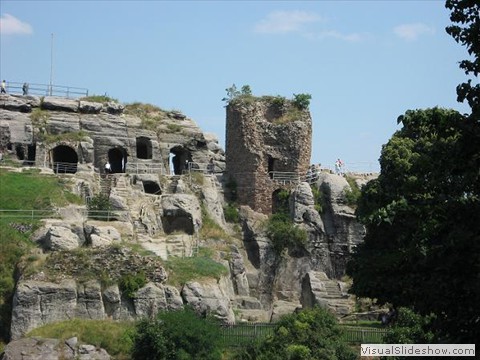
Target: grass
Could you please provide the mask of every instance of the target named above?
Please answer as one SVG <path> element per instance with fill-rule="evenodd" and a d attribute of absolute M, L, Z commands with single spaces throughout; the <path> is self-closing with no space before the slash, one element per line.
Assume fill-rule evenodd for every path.
<path fill-rule="evenodd" d="M 78 142 L 83 141 L 86 137 L 87 135 L 85 131 L 81 130 L 80 131 L 64 133 L 60 134 L 54 134 L 42 133 L 38 135 L 38 138 L 48 144 L 64 141 L 73 142 Z"/>
<path fill-rule="evenodd" d="M 17 213 L 1 214 L 0 219 L 0 341 L 8 339 L 8 331 L 10 327 L 12 299 L 15 284 L 14 275 L 16 267 L 21 260 L 34 246 L 30 240 L 31 235 L 39 225 L 38 217 L 51 214 L 51 211 L 44 212 L 36 212 L 33 218 L 29 212 L 27 216 Z M 54 176 L 42 176 L 32 171 L 20 173 L 14 172 L 9 172 L 4 169 L 0 169 L 0 205 L 5 210 L 16 210 L 27 209 L 48 210 L 58 205 L 62 206 L 77 198 L 65 189 L 66 183 Z M 24 261 L 33 265 L 38 259 L 33 256 L 28 256 Z"/>
<path fill-rule="evenodd" d="M 126 322 L 103 320 L 72 319 L 70 320 L 48 324 L 33 330 L 27 336 L 31 337 L 36 336 L 47 338 L 55 338 L 65 340 L 75 336 L 81 342 L 97 346 L 103 348 L 112 356 L 116 359 L 130 359 L 130 353 L 133 342 L 133 336 L 135 332 L 135 322 Z"/>
<path fill-rule="evenodd" d="M 228 269 L 224 266 L 211 259 L 208 253 L 200 252 L 199 256 L 185 258 L 175 257 L 171 257 L 164 263 L 169 274 L 168 283 L 171 285 L 178 287 L 183 285 L 192 280 L 199 280 L 207 278 L 213 278 L 219 280 L 221 276 L 228 274 Z"/>
<path fill-rule="evenodd" d="M 113 102 L 118 103 L 118 100 L 104 95 L 91 95 L 93 96 L 89 96 L 80 98 L 81 101 L 85 101 L 101 103 Z"/>
<path fill-rule="evenodd" d="M 229 238 L 228 234 L 209 216 L 204 205 L 202 203 L 202 226 L 200 230 L 200 238 L 205 239 L 228 240 Z"/>

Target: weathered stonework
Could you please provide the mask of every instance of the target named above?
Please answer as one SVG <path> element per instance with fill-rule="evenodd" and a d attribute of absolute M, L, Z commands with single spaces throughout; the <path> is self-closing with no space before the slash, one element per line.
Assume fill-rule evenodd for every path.
<path fill-rule="evenodd" d="M 291 101 L 285 100 L 280 105 L 271 98 L 252 98 L 244 99 L 240 98 L 232 100 L 227 107 L 226 132 L 226 173 L 236 184 L 239 204 L 248 205 L 256 211 L 266 214 L 272 213 L 272 196 L 276 190 L 289 188 L 288 181 L 278 181 L 273 178 L 273 172 L 283 173 L 291 177 L 301 177 L 305 175 L 310 164 L 311 150 L 311 117 L 308 110 L 298 110 Z"/>

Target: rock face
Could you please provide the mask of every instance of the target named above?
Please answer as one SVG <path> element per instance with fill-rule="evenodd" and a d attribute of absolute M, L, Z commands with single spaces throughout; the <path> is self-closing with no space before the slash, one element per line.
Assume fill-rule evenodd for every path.
<path fill-rule="evenodd" d="M 202 133 L 193 121 L 181 113 L 161 111 L 140 115 L 119 104 L 110 103 L 100 104 L 81 100 L 49 99 L 0 95 L 0 147 L 7 149 L 8 156 L 37 167 L 71 182 L 72 190 L 87 203 L 100 194 L 109 197 L 113 210 L 99 217 L 90 215 L 86 205 L 73 205 L 58 210 L 60 219 L 47 219 L 33 237 L 43 252 L 44 262 L 40 272 L 21 272 L 14 297 L 11 330 L 12 339 L 18 339 L 35 327 L 49 323 L 74 318 L 128 320 L 154 316 L 158 311 L 179 309 L 188 304 L 202 314 L 211 314 L 224 322 L 245 321 L 273 321 L 302 307 L 323 306 L 342 316 L 350 311 L 352 303 L 339 279 L 345 274 L 345 265 L 353 248 L 362 241 L 365 229 L 355 220 L 354 209 L 346 202 L 345 191 L 350 187 L 344 177 L 321 171 L 313 184 L 304 182 L 310 159 L 311 145 L 311 119 L 308 111 L 296 109 L 291 102 L 262 97 L 251 102 L 232 102 L 227 108 L 227 158 L 214 136 Z M 210 247 L 215 259 L 229 269 L 229 276 L 189 281 L 176 287 L 168 285 L 169 275 L 163 262 L 174 256 L 186 257 L 197 256 L 201 247 Z M 288 195 L 288 212 L 295 225 L 307 231 L 307 243 L 277 254 L 266 231 L 268 216 L 279 209 L 280 193 Z M 122 276 L 144 272 L 148 282 L 129 297 L 118 287 Z M 240 223 L 233 225 L 225 222 L 224 207 L 233 195 L 238 197 Z M 104 174 L 104 163 L 110 161 L 114 173 Z M 131 246 L 150 251 L 147 255 L 131 252 Z M 206 166 L 211 159 L 215 165 L 213 174 L 208 172 Z M 357 182 L 364 185 L 366 177 Z"/>
<path fill-rule="evenodd" d="M 58 284 L 49 282 L 28 280 L 19 282 L 14 296 L 11 332 L 12 339 L 19 339 L 30 330 L 46 324 L 75 318 L 96 319 L 130 320 L 147 316 L 154 316 L 158 311 L 179 309 L 183 307 L 183 302 L 177 290 L 173 287 L 150 283 L 139 289 L 132 300 L 121 294 L 118 286 L 111 286 L 103 290 L 100 282 L 94 280 L 84 283 L 80 283 L 73 280 L 64 280 Z"/>
<path fill-rule="evenodd" d="M 107 360 L 111 359 L 110 355 L 103 349 L 99 349 L 92 345 L 84 344 L 79 344 L 76 337 L 62 341 L 58 339 L 49 339 L 35 337 L 31 338 L 25 338 L 13 341 L 6 346 L 2 360 L 16 360 L 20 359 L 41 360 L 72 360 L 76 359 L 87 360 Z"/>

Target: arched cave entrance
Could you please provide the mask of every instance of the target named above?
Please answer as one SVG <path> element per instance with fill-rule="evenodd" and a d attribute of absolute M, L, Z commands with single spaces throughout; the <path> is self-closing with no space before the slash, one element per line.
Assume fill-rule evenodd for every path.
<path fill-rule="evenodd" d="M 143 181 L 143 185 L 144 191 L 145 193 L 157 195 L 161 195 L 161 189 L 157 182 L 153 181 Z"/>
<path fill-rule="evenodd" d="M 166 210 L 162 217 L 162 223 L 165 234 L 170 234 L 174 232 L 183 232 L 189 235 L 194 235 L 194 226 L 193 221 L 191 215 L 181 210 Z"/>
<path fill-rule="evenodd" d="M 36 155 L 36 143 L 32 143 L 34 144 L 28 144 L 27 159 L 30 164 L 34 164 L 35 163 Z"/>
<path fill-rule="evenodd" d="M 191 162 L 192 160 L 190 151 L 189 151 L 181 146 L 176 146 L 171 149 L 169 159 L 171 172 L 173 169 L 173 174 L 177 175 L 181 175 L 183 170 L 188 169 L 188 162 Z"/>
<path fill-rule="evenodd" d="M 150 139 L 146 137 L 137 137 L 136 140 L 136 154 L 138 159 L 152 159 L 152 143 Z"/>
<path fill-rule="evenodd" d="M 108 162 L 110 163 L 111 167 L 111 172 L 114 173 L 124 173 L 127 162 L 127 153 L 125 149 L 118 147 L 120 148 L 113 148 L 108 151 Z"/>
<path fill-rule="evenodd" d="M 272 212 L 273 214 L 278 213 L 283 213 L 288 214 L 289 212 L 289 201 L 290 193 L 288 190 L 284 189 L 276 189 L 272 194 Z"/>
<path fill-rule="evenodd" d="M 66 173 L 73 174 L 77 172 L 78 156 L 76 152 L 72 147 L 65 145 L 59 145 L 51 150 L 53 163 L 52 164 L 53 171 L 56 173 Z"/>

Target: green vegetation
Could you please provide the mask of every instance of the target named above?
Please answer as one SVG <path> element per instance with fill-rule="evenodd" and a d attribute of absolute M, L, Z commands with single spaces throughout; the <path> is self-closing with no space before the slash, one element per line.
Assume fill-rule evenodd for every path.
<path fill-rule="evenodd" d="M 202 214 L 202 226 L 199 232 L 201 239 L 210 239 L 225 240 L 229 238 L 228 234 L 222 229 L 220 225 L 213 220 L 209 215 L 203 203 L 201 208 Z"/>
<path fill-rule="evenodd" d="M 266 339 L 258 343 L 253 343 L 240 350 L 233 359 L 240 360 L 282 360 L 286 359 L 299 360 L 312 360 L 316 359 L 333 360 L 352 360 L 357 359 L 357 355 L 348 345 L 343 337 L 343 333 L 334 316 L 326 310 L 321 308 L 306 309 L 298 313 L 284 316 L 275 326 L 273 335 L 267 335 Z"/>
<path fill-rule="evenodd" d="M 225 219 L 227 222 L 234 223 L 239 223 L 240 219 L 239 211 L 237 205 L 234 203 L 228 203 L 224 208 L 224 213 Z"/>
<path fill-rule="evenodd" d="M 174 133 L 181 132 L 183 128 L 182 126 L 177 124 L 170 123 L 166 125 L 169 132 Z"/>
<path fill-rule="evenodd" d="M 165 264 L 167 271 L 169 274 L 168 282 L 172 285 L 177 286 L 181 286 L 190 281 L 205 278 L 213 278 L 219 280 L 220 278 L 228 273 L 228 269 L 221 264 L 211 259 L 208 253 L 200 251 L 199 255 L 194 257 L 187 257 L 183 258 L 179 257 L 169 257 Z"/>
<path fill-rule="evenodd" d="M 242 90 L 238 90 L 235 84 L 231 84 L 233 85 L 225 90 L 227 94 L 228 95 L 221 100 L 225 102 L 226 106 L 227 105 L 232 101 L 236 99 L 242 98 L 243 100 L 247 100 L 251 98 L 253 99 L 252 92 L 252 91 L 249 85 L 243 85 L 241 89 Z"/>
<path fill-rule="evenodd" d="M 356 207 L 361 195 L 361 191 L 354 178 L 348 175 L 345 177 L 349 185 L 349 188 L 345 187 L 344 194 L 347 205 L 348 205 L 355 208 Z"/>
<path fill-rule="evenodd" d="M 132 322 L 126 322 L 103 320 L 70 319 L 70 320 L 44 325 L 31 331 L 27 336 L 32 337 L 36 336 L 47 338 L 55 338 L 65 340 L 75 336 L 81 342 L 97 346 L 103 348 L 117 360 L 125 360 L 130 359 L 130 354 L 133 343 L 133 339 L 135 332 L 135 324 Z"/>
<path fill-rule="evenodd" d="M 94 219 L 103 220 L 110 218 L 113 214 L 108 215 L 108 213 L 112 211 L 112 205 L 110 201 L 109 197 L 103 194 L 99 194 L 92 197 L 88 203 L 87 207 L 89 212 L 88 214 L 90 218 Z"/>
<path fill-rule="evenodd" d="M 45 127 L 48 120 L 49 120 L 50 116 L 49 112 L 41 109 L 40 108 L 36 108 L 34 109 L 33 109 L 29 116 L 32 122 L 33 126 L 40 128 Z"/>
<path fill-rule="evenodd" d="M 118 100 L 114 98 L 109 97 L 105 95 L 91 95 L 93 96 L 89 96 L 80 98 L 80 101 L 85 101 L 101 103 L 103 104 L 104 103 L 113 102 L 118 103 Z"/>
<path fill-rule="evenodd" d="M 480 220 L 480 199 L 477 186 L 479 165 L 474 159 L 466 160 L 465 149 L 471 145 L 470 134 L 465 134 L 463 127 L 466 121 L 465 117 L 453 110 L 434 108 L 432 109 L 408 111 L 397 120 L 404 126 L 395 133 L 382 150 L 380 161 L 382 171 L 377 179 L 369 182 L 362 190 L 357 210 L 358 219 L 365 225 L 367 230 L 364 243 L 358 245 L 347 270 L 353 281 L 352 291 L 359 297 L 376 298 L 380 304 L 389 303 L 396 307 L 411 307 L 424 316 L 436 313 L 435 327 L 440 330 L 437 336 L 457 342 L 473 341 L 475 332 L 480 330 L 480 323 L 475 324 L 471 321 L 479 316 L 470 304 L 480 300 L 480 284 L 478 280 L 478 260 L 480 256 L 480 243 L 478 239 Z M 463 165 L 467 160 L 476 163 L 474 172 L 467 170 Z M 458 294 L 469 294 L 468 300 L 462 301 Z M 455 284 L 453 289 L 448 284 Z"/>
<path fill-rule="evenodd" d="M 321 214 L 323 213 L 325 204 L 325 197 L 323 192 L 319 187 L 315 186 L 311 186 L 313 196 L 314 200 L 314 206 L 318 213 Z"/>
<path fill-rule="evenodd" d="M 70 142 L 78 142 L 83 141 L 86 137 L 87 135 L 85 131 L 81 130 L 80 131 L 63 133 L 59 134 L 50 134 L 46 132 L 40 133 L 37 136 L 38 140 L 50 144 L 63 141 Z"/>
<path fill-rule="evenodd" d="M 428 344 L 433 342 L 434 338 L 434 333 L 429 330 L 435 317 L 432 315 L 424 316 L 424 318 L 410 309 L 402 307 L 398 309 L 397 319 L 384 338 L 384 343 L 395 344 Z M 392 359 L 400 359 L 395 357 Z"/>
<path fill-rule="evenodd" d="M 277 214 L 273 214 L 269 219 L 267 225 L 267 235 L 272 242 L 274 249 L 277 254 L 281 254 L 286 249 L 291 251 L 305 247 L 307 240 L 307 234 L 305 230 L 297 227 L 287 215 L 279 213 Z"/>
<path fill-rule="evenodd" d="M 310 94 L 296 94 L 292 95 L 294 96 L 293 102 L 296 107 L 300 110 L 304 110 L 308 109 L 309 105 L 310 105 L 310 101 L 312 97 Z"/>
<path fill-rule="evenodd" d="M 160 108 L 154 105 L 137 102 L 132 103 L 126 104 L 124 112 L 126 114 L 135 116 L 141 118 L 141 126 L 147 129 L 154 130 L 166 116 L 166 112 Z"/>
<path fill-rule="evenodd" d="M 0 341 L 8 339 L 8 331 L 10 327 L 11 311 L 11 303 L 15 284 L 14 277 L 15 268 L 23 256 L 28 253 L 33 246 L 29 238 L 38 225 L 38 218 L 44 216 L 51 216 L 53 207 L 66 205 L 77 197 L 66 190 L 66 183 L 59 178 L 52 176 L 41 176 L 33 172 L 16 173 L 0 169 L 0 203 L 3 209 L 10 210 L 38 210 L 26 212 L 0 213 Z M 36 259 L 29 258 L 32 263 Z"/>
<path fill-rule="evenodd" d="M 141 272 L 130 274 L 126 274 L 122 276 L 119 280 L 119 288 L 123 295 L 131 299 L 135 297 L 136 292 L 141 288 L 146 285 L 147 279 L 144 272 L 140 271 Z"/>
<path fill-rule="evenodd" d="M 164 360 L 222 360 L 220 345 L 219 344 L 220 332 L 216 323 L 209 318 L 201 318 L 190 308 L 185 309 L 176 311 L 159 313 L 156 319 L 152 320 L 142 320 L 136 327 L 137 332 L 135 338 L 132 355 L 132 359 L 137 360 L 151 359 Z"/>

